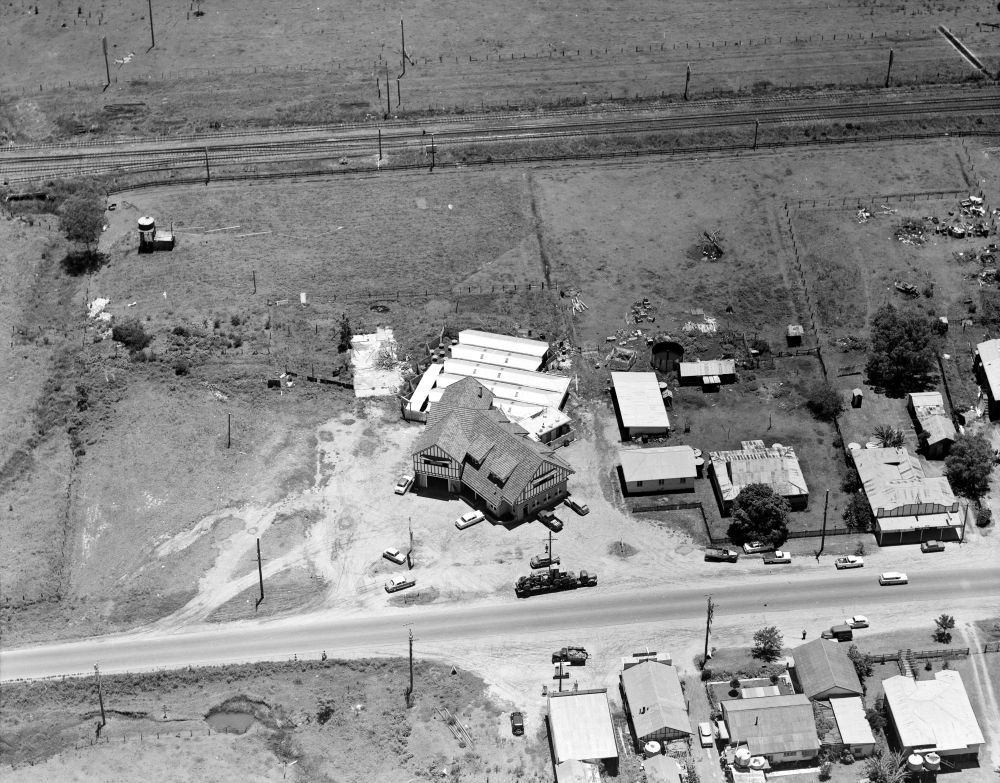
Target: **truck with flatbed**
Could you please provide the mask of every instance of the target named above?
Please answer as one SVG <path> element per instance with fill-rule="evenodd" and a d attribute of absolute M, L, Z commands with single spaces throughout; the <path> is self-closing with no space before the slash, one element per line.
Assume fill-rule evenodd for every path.
<path fill-rule="evenodd" d="M 571 665 L 585 665 L 589 655 L 586 649 L 580 646 L 566 646 L 552 653 L 552 663 L 554 664 L 562 662 Z"/>
<path fill-rule="evenodd" d="M 528 597 L 542 594 L 576 589 L 580 587 L 593 586 L 597 584 L 597 573 L 582 571 L 578 575 L 573 572 L 563 571 L 557 568 L 552 568 L 546 571 L 542 571 L 520 577 L 515 584 L 515 592 L 518 597 Z"/>

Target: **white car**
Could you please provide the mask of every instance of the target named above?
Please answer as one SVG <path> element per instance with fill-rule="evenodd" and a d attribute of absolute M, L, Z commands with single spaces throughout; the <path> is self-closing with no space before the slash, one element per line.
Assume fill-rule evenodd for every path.
<path fill-rule="evenodd" d="M 461 530 L 472 526 L 484 520 L 486 515 L 481 511 L 475 509 L 464 514 L 455 521 L 456 527 Z"/>
<path fill-rule="evenodd" d="M 879 575 L 879 584 L 883 586 L 896 585 L 908 584 L 908 578 L 906 574 L 901 572 L 885 572 Z"/>
<path fill-rule="evenodd" d="M 743 544 L 743 549 L 746 554 L 751 554 L 771 551 L 774 547 L 770 544 L 765 542 L 754 541 Z"/>
<path fill-rule="evenodd" d="M 403 576 L 398 576 L 389 579 L 385 584 L 385 591 L 388 593 L 392 593 L 406 589 L 414 586 L 416 582 L 415 578 Z"/>
<path fill-rule="evenodd" d="M 702 747 L 709 748 L 713 746 L 714 740 L 714 733 L 710 722 L 702 722 L 698 724 L 699 741 Z"/>
<path fill-rule="evenodd" d="M 837 558 L 835 562 L 835 566 L 838 570 L 856 568 L 864 567 L 864 561 L 863 557 L 857 556 L 847 556 Z"/>
<path fill-rule="evenodd" d="M 854 629 L 865 628 L 869 628 L 869 621 L 866 616 L 858 615 L 853 616 L 853 617 L 845 619 L 843 623 Z"/>
<path fill-rule="evenodd" d="M 414 477 L 411 475 L 403 475 L 396 484 L 394 490 L 395 494 L 402 495 L 406 493 L 411 487 L 414 481 Z"/>
<path fill-rule="evenodd" d="M 398 549 L 390 548 L 383 551 L 383 557 L 392 562 L 398 564 L 404 564 L 406 559 L 404 555 Z"/>

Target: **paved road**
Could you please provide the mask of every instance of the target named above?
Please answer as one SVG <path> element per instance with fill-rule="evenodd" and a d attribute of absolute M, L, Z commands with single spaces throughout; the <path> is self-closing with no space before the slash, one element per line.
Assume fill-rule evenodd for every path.
<path fill-rule="evenodd" d="M 818 626 L 824 626 L 855 610 L 876 615 L 895 604 L 940 600 L 940 611 L 956 612 L 965 600 L 981 602 L 984 597 L 995 596 L 1000 607 L 1000 573 L 997 568 L 935 570 L 928 564 L 909 569 L 910 585 L 880 588 L 875 571 L 866 569 L 829 573 L 820 578 L 803 579 L 801 572 L 781 574 L 778 567 L 770 574 L 709 586 L 679 588 L 663 585 L 643 591 L 602 591 L 600 587 L 522 600 L 406 608 L 381 614 L 324 612 L 270 621 L 237 623 L 174 633 L 138 633 L 0 652 L 0 680 L 89 673 L 97 662 L 105 672 L 126 671 L 285 658 L 293 653 L 316 654 L 323 648 L 331 655 L 398 644 L 404 624 L 409 623 L 423 642 L 443 641 L 650 622 L 669 622 L 689 628 L 703 623 L 706 593 L 710 591 L 718 605 L 716 617 L 771 613 L 814 609 Z"/>

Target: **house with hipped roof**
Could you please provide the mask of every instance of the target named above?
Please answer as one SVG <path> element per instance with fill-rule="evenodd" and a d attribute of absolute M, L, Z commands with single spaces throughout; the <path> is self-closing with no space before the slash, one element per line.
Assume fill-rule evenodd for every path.
<path fill-rule="evenodd" d="M 543 508 L 559 503 L 567 494 L 567 481 L 573 470 L 546 445 L 528 438 L 523 428 L 509 421 L 501 411 L 493 407 L 493 394 L 475 378 L 468 377 L 448 386 L 438 403 L 429 411 L 427 427 L 417 440 L 412 451 L 415 484 L 419 487 L 460 495 L 500 520 L 520 521 Z"/>

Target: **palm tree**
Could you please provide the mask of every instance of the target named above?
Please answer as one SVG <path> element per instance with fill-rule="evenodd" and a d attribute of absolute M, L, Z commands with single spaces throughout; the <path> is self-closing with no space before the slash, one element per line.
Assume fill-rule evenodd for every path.
<path fill-rule="evenodd" d="M 881 447 L 888 448 L 903 448 L 905 441 L 905 437 L 903 431 L 888 425 L 880 425 L 874 428 L 873 435 L 874 439 Z"/>

